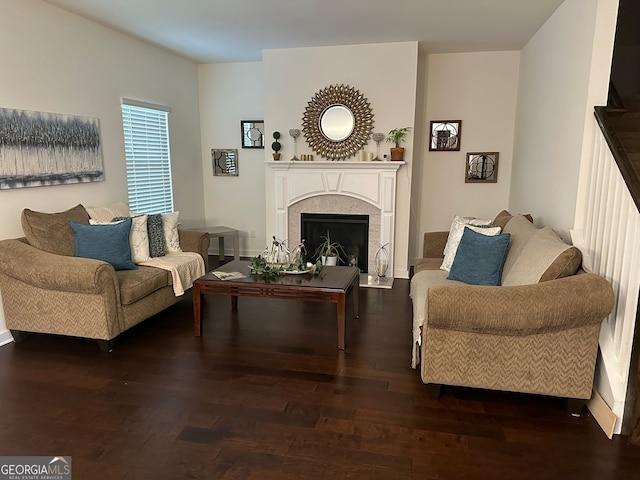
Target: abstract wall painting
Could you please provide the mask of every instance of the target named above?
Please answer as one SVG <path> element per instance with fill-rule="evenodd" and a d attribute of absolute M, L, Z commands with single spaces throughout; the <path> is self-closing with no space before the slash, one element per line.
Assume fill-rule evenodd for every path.
<path fill-rule="evenodd" d="M 104 181 L 104 174 L 99 123 L 97 118 L 0 108 L 0 189 L 4 189 Z"/>

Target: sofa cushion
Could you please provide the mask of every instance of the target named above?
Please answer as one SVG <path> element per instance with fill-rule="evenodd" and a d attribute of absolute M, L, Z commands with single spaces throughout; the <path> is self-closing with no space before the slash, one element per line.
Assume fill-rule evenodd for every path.
<path fill-rule="evenodd" d="M 455 280 L 474 285 L 500 286 L 503 267 L 509 246 L 510 234 L 491 236 L 484 235 L 473 230 L 466 226 L 448 277 L 449 280 Z"/>
<path fill-rule="evenodd" d="M 120 293 L 120 300 L 122 305 L 130 305 L 147 296 L 157 290 L 171 285 L 171 272 L 153 267 L 140 266 L 137 270 L 123 270 L 115 272 L 118 278 Z"/>
<path fill-rule="evenodd" d="M 517 215 L 512 217 L 506 224 L 502 232 L 511 234 L 511 241 L 509 251 L 504 265 L 503 272 L 502 284 L 505 285 L 505 278 L 507 278 L 514 264 L 520 255 L 522 251 L 528 242 L 539 230 L 525 217 L 521 215 Z"/>
<path fill-rule="evenodd" d="M 69 222 L 74 235 L 75 251 L 75 257 L 90 258 L 107 262 L 111 264 L 115 270 L 129 270 L 138 268 L 132 261 L 130 242 L 131 218 L 120 222 L 109 224 L 83 225 L 72 221 Z"/>
<path fill-rule="evenodd" d="M 468 217 L 455 216 L 452 222 L 445 247 L 443 260 L 440 268 L 446 271 L 449 271 L 455 257 L 456 252 L 464 231 L 465 226 L 468 226 L 477 232 L 487 235 L 496 235 L 500 233 L 501 228 L 491 226 L 491 220 L 487 220 Z"/>
<path fill-rule="evenodd" d="M 503 285 L 526 285 L 559 278 L 575 274 L 580 266 L 582 257 L 580 250 L 567 244 L 549 227 L 537 229 L 534 235 L 530 237 L 510 266 L 509 272 L 504 274 Z"/>
<path fill-rule="evenodd" d="M 73 231 L 69 225 L 69 221 L 73 221 L 85 225 L 89 225 L 89 216 L 84 206 L 80 204 L 70 209 L 62 212 L 54 213 L 44 213 L 35 211 L 28 209 L 24 209 L 22 213 L 21 220 L 22 226 L 25 236 L 30 244 L 36 248 L 59 255 L 74 256 L 75 252 L 74 239 Z"/>
<path fill-rule="evenodd" d="M 506 225 L 513 217 L 511 213 L 506 210 L 502 210 L 494 219 L 492 224 L 496 226 L 500 226 L 503 230 Z M 529 214 L 524 214 L 520 215 L 523 216 L 533 224 L 533 217 Z"/>

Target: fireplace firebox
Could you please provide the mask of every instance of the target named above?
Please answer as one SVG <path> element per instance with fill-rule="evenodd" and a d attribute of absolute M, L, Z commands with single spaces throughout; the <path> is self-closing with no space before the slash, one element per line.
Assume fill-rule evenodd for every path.
<path fill-rule="evenodd" d="M 368 215 L 309 213 L 301 213 L 301 238 L 305 243 L 309 261 L 313 262 L 318 261 L 314 254 L 328 232 L 332 242 L 338 242 L 343 246 L 346 257 L 341 253 L 340 264 L 349 265 L 353 261 L 363 274 L 368 272 L 369 217 Z"/>

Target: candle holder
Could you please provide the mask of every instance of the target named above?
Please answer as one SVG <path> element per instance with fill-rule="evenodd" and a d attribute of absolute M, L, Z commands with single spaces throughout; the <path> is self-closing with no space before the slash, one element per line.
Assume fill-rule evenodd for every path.
<path fill-rule="evenodd" d="M 387 281 L 386 274 L 388 269 L 389 263 L 389 255 L 386 247 L 390 244 L 388 243 L 384 244 L 377 244 L 379 248 L 378 249 L 375 255 L 374 261 L 375 265 L 376 277 L 375 281 L 378 283 L 385 282 Z"/>
<path fill-rule="evenodd" d="M 376 143 L 376 157 L 372 160 L 375 161 L 383 161 L 380 157 L 380 144 L 384 139 L 386 134 L 378 132 L 372 134 L 372 138 Z"/>
<path fill-rule="evenodd" d="M 290 136 L 294 139 L 294 155 L 291 161 L 297 161 L 299 160 L 297 156 L 297 138 L 300 136 L 301 132 L 299 129 L 290 129 L 289 132 Z"/>

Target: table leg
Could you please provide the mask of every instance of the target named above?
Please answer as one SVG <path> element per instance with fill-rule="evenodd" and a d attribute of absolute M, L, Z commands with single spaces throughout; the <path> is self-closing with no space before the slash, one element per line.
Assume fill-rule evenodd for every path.
<path fill-rule="evenodd" d="M 218 237 L 219 249 L 219 260 L 222 262 L 226 261 L 225 260 L 224 240 L 224 235 L 223 237 L 222 235 Z"/>
<path fill-rule="evenodd" d="M 238 297 L 236 296 L 231 296 L 231 303 L 232 311 L 237 311 L 238 307 Z"/>
<path fill-rule="evenodd" d="M 236 260 L 240 260 L 239 249 L 239 232 L 235 232 L 233 239 L 234 245 L 234 259 Z"/>
<path fill-rule="evenodd" d="M 345 335 L 346 313 L 346 293 L 338 293 L 337 302 L 337 319 L 338 341 L 338 350 L 345 350 Z"/>
<path fill-rule="evenodd" d="M 199 337 L 202 333 L 202 303 L 201 305 L 202 297 L 202 293 L 201 295 L 199 284 L 195 283 L 193 286 L 193 297 L 194 319 L 194 324 L 195 336 Z"/>
<path fill-rule="evenodd" d="M 360 318 L 359 313 L 359 292 L 360 288 L 359 283 L 359 279 L 358 279 L 355 284 L 352 288 L 352 292 L 353 312 L 353 317 L 356 318 Z"/>

